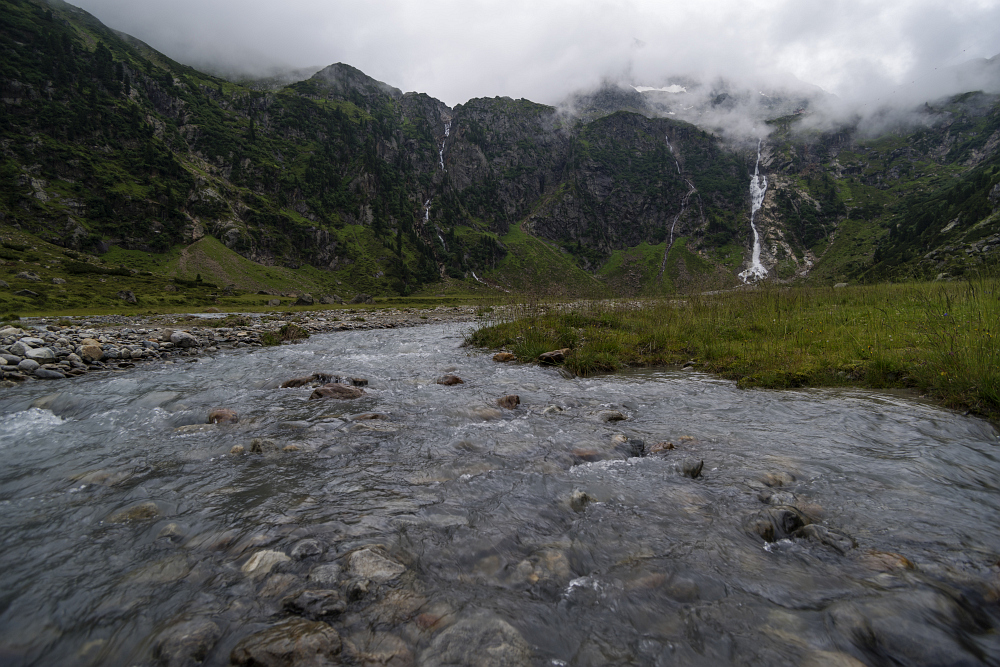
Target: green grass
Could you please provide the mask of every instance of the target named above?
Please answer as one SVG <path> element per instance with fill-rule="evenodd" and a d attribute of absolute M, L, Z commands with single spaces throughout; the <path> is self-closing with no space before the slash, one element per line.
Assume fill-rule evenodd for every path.
<path fill-rule="evenodd" d="M 509 251 L 494 270 L 484 272 L 483 278 L 516 292 L 535 292 L 543 285 L 552 295 L 605 295 L 609 292 L 606 287 L 578 266 L 570 255 L 562 252 L 559 248 L 523 231 L 519 225 L 512 225 L 502 241 Z"/>
<path fill-rule="evenodd" d="M 1000 419 L 1000 347 L 997 342 L 1000 315 L 1000 279 L 992 275 L 953 283 L 886 284 L 843 288 L 763 288 L 671 300 L 581 302 L 568 309 L 531 303 L 494 308 L 466 341 L 473 346 L 510 349 L 522 362 L 534 361 L 541 352 L 569 346 L 565 366 L 582 376 L 627 367 L 669 365 L 694 360 L 698 367 L 737 381 L 740 387 L 783 388 L 810 386 L 860 386 L 873 388 L 908 387 L 933 397 L 947 407 L 971 411 L 994 420 Z"/>

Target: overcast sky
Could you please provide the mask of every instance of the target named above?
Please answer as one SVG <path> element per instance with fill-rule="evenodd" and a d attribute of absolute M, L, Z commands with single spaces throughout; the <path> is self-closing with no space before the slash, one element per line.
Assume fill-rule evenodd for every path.
<path fill-rule="evenodd" d="M 555 104 L 571 91 L 592 87 L 607 77 L 638 85 L 664 85 L 676 74 L 721 75 L 740 80 L 767 80 L 793 76 L 850 100 L 884 98 L 901 89 L 940 88 L 940 71 L 968 60 L 1000 54 L 1000 0 L 703 0 L 699 2 L 580 0 L 283 0 L 71 0 L 114 28 L 132 34 L 179 61 L 201 67 L 211 64 L 227 70 L 264 71 L 271 67 L 298 68 L 344 62 L 402 90 L 425 92 L 453 106 L 474 97 L 504 95 Z"/>

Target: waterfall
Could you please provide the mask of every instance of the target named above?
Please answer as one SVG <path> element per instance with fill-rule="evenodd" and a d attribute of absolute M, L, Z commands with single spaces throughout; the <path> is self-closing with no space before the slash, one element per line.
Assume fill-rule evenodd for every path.
<path fill-rule="evenodd" d="M 445 241 L 442 236 L 439 230 L 437 234 L 437 235 L 442 244 L 444 250 L 447 252 L 447 247 Z"/>
<path fill-rule="evenodd" d="M 482 283 L 482 284 L 486 284 L 485 282 L 478 278 L 478 277 L 475 273 L 475 272 L 470 270 L 471 274 L 476 281 Z"/>
<path fill-rule="evenodd" d="M 444 125 L 444 138 L 440 146 L 439 154 L 440 166 L 442 170 L 445 170 L 443 155 L 445 147 L 446 141 L 450 133 L 451 121 L 447 121 Z"/>
<path fill-rule="evenodd" d="M 429 218 L 431 207 L 431 200 L 429 199 L 424 203 L 425 209 L 425 222 L 429 222 Z"/>
<path fill-rule="evenodd" d="M 669 140 L 669 136 L 665 136 L 666 142 L 671 154 L 674 155 L 674 151 L 671 144 Z M 681 171 L 678 160 L 674 156 L 674 160 L 678 175 L 681 174 Z"/>
<path fill-rule="evenodd" d="M 738 275 L 746 283 L 750 281 L 765 278 L 768 270 L 760 263 L 760 254 L 761 248 L 759 234 L 754 221 L 756 212 L 762 207 L 767 186 L 767 177 L 759 174 L 759 167 L 761 147 L 761 139 L 758 143 L 757 160 L 753 177 L 750 186 L 752 204 L 751 213 L 751 226 L 754 237 L 754 241 L 750 267 Z"/>

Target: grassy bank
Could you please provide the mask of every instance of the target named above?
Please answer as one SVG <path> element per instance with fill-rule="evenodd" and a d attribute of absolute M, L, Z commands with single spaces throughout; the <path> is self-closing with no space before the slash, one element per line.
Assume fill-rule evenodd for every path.
<path fill-rule="evenodd" d="M 737 381 L 740 387 L 780 388 L 818 386 L 906 387 L 926 393 L 951 408 L 970 410 L 994 420 L 1000 419 L 1000 352 L 996 338 L 1000 321 L 1000 280 L 990 275 L 953 283 L 891 284 L 838 288 L 791 288 L 763 287 L 753 290 L 690 296 L 673 300 L 584 302 L 566 306 L 526 303 L 494 306 L 479 329 L 469 335 L 468 342 L 474 346 L 509 349 L 522 361 L 534 360 L 543 352 L 559 348 L 571 348 L 564 365 L 582 376 L 630 366 L 651 366 L 695 362 L 699 368 Z"/>

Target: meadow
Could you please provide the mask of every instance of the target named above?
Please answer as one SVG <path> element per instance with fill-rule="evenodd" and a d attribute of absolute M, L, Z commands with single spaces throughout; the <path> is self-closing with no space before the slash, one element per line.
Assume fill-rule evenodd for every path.
<path fill-rule="evenodd" d="M 602 300 L 560 304 L 534 299 L 498 303 L 482 310 L 481 327 L 467 335 L 468 345 L 509 350 L 522 362 L 535 361 L 542 352 L 567 348 L 564 366 L 582 377 L 632 366 L 689 365 L 736 381 L 740 387 L 779 388 L 857 386 L 872 388 L 911 388 L 950 408 L 967 411 L 995 420 L 1000 419 L 1000 352 L 996 338 L 1000 314 L 1000 280 L 994 275 L 977 275 L 953 282 L 866 285 L 843 287 L 789 287 L 770 285 L 725 292 L 692 294 L 671 299 Z"/>

